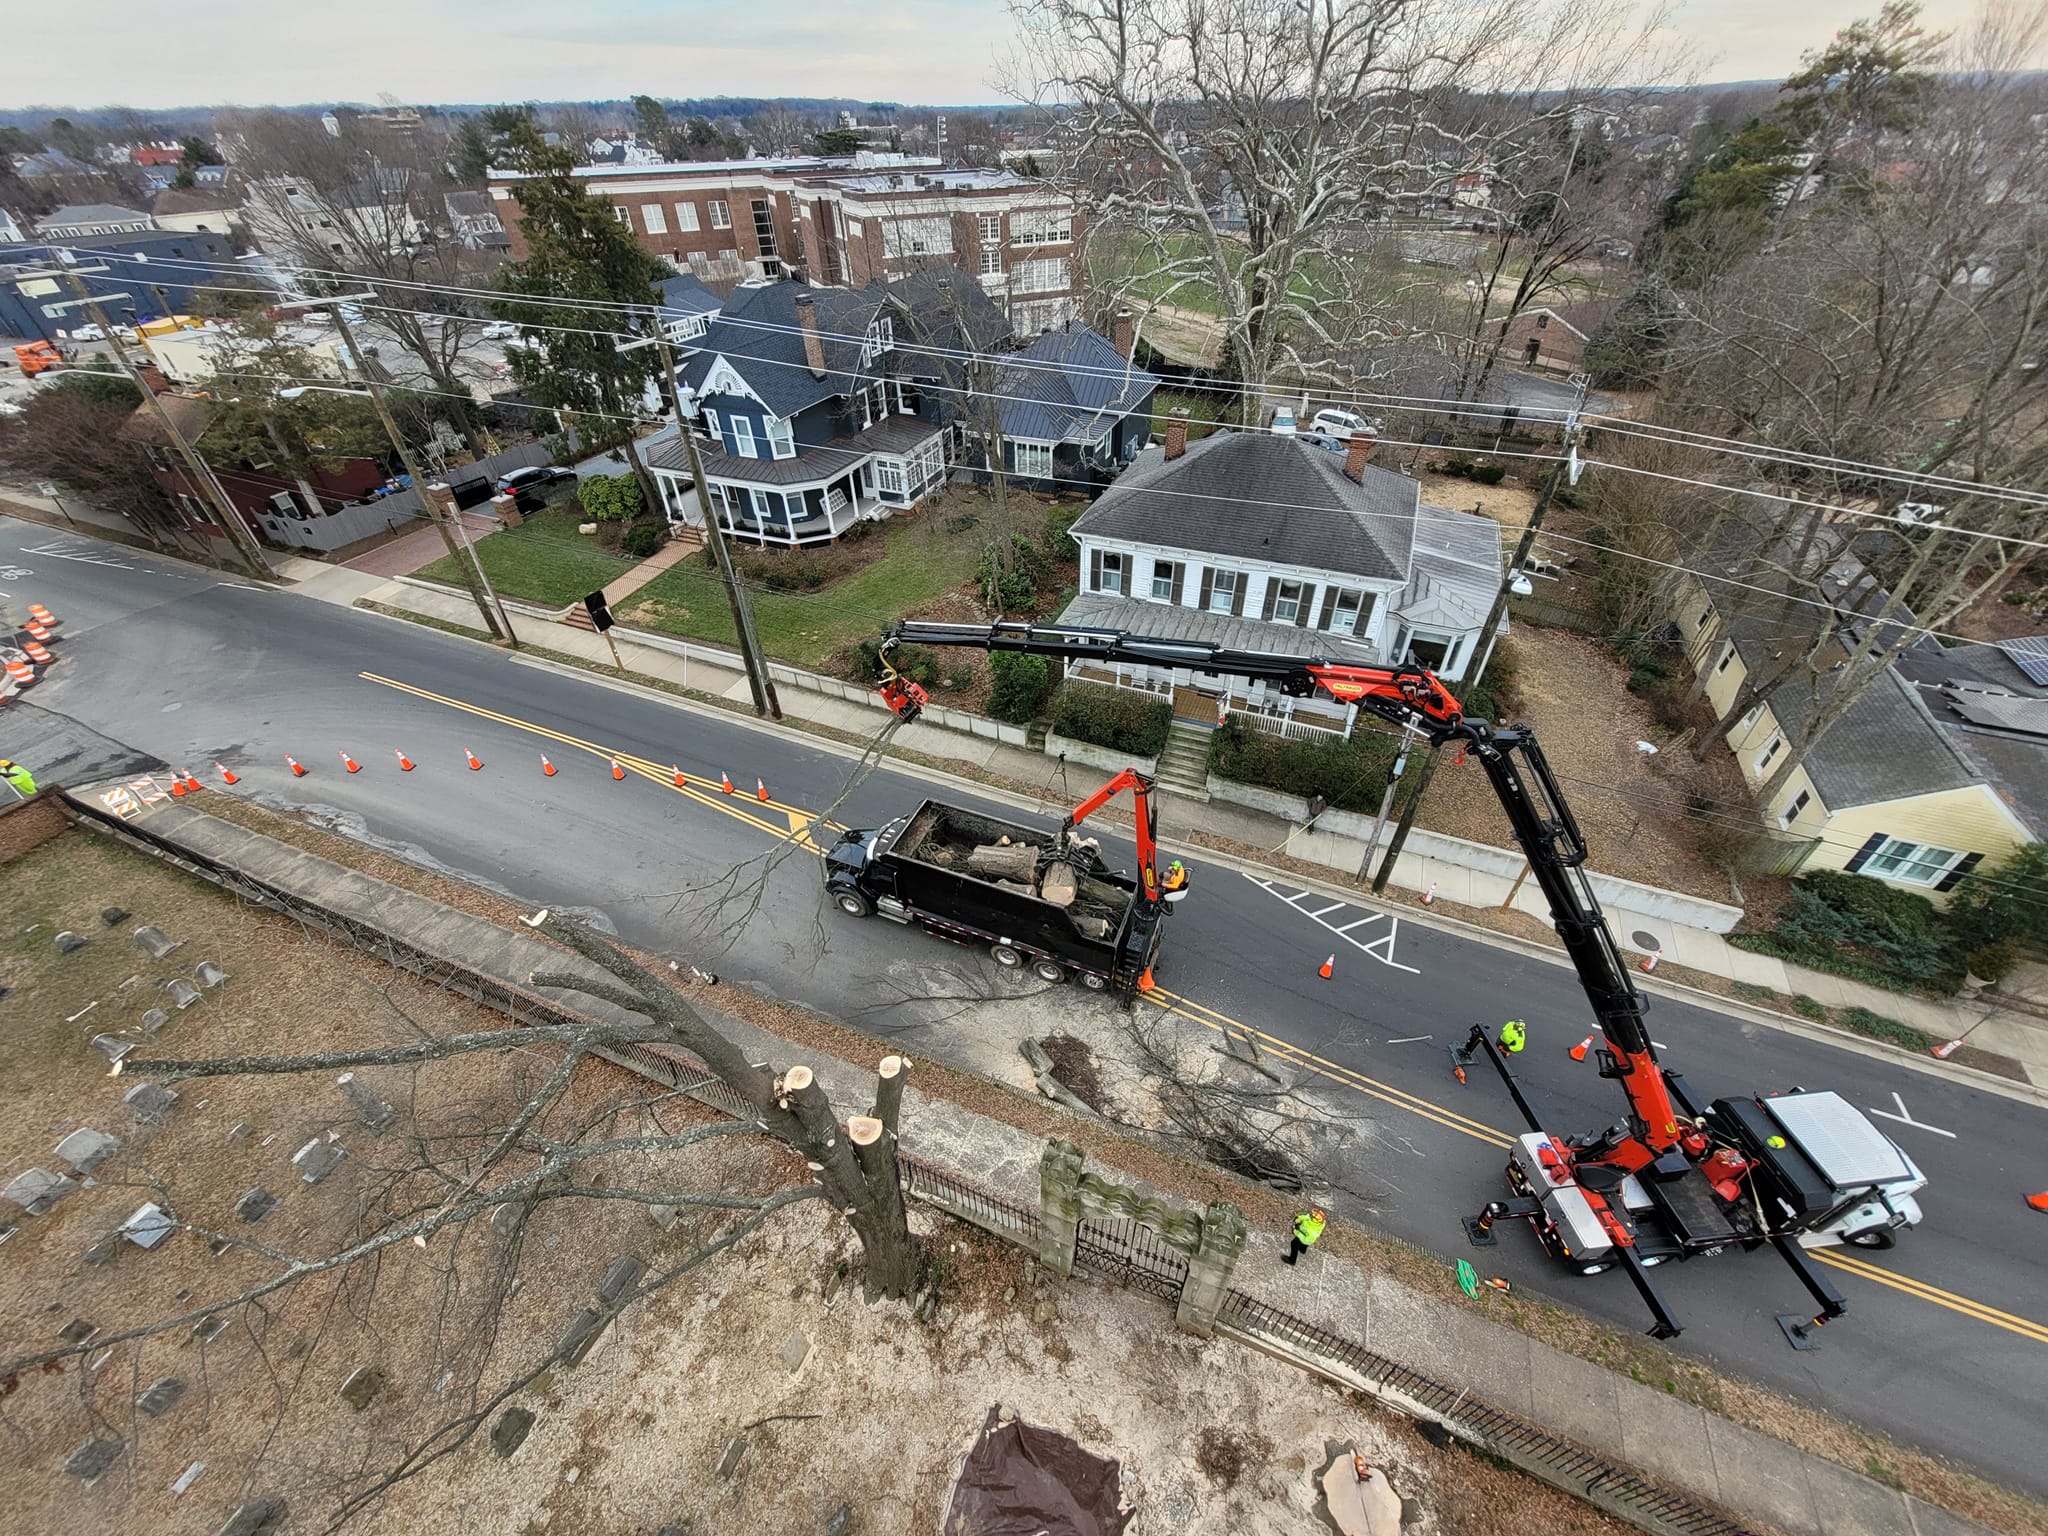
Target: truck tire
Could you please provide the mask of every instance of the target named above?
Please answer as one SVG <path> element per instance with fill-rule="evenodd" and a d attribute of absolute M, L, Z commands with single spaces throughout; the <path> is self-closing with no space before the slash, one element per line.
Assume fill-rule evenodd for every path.
<path fill-rule="evenodd" d="M 871 917 L 874 909 L 872 903 L 862 894 L 853 890 L 842 890 L 833 893 L 833 899 L 840 910 L 848 915 L 859 918 Z"/>
<path fill-rule="evenodd" d="M 1107 979 L 1098 973 L 1083 970 L 1078 978 L 1085 989 L 1098 992 L 1104 990 L 1108 984 Z"/>
<path fill-rule="evenodd" d="M 1049 959 L 1041 958 L 1033 961 L 1032 968 L 1036 976 L 1049 984 L 1063 984 L 1067 979 L 1067 973 L 1064 967 Z"/>
<path fill-rule="evenodd" d="M 1024 955 L 1010 944 L 999 942 L 992 946 L 991 955 L 999 967 L 1008 970 L 1020 969 L 1024 964 Z"/>
<path fill-rule="evenodd" d="M 1848 1245 L 1874 1250 L 1889 1250 L 1896 1246 L 1896 1233 L 1890 1226 L 1866 1228 L 1854 1233 L 1845 1234 L 1842 1241 Z"/>

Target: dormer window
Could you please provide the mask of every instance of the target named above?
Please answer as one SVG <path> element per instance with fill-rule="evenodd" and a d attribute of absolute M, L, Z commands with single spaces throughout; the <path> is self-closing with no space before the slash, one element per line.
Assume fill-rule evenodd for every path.
<path fill-rule="evenodd" d="M 893 322 L 888 316 L 879 316 L 871 325 L 864 340 L 859 362 L 864 367 L 872 363 L 882 352 L 893 349 Z"/>

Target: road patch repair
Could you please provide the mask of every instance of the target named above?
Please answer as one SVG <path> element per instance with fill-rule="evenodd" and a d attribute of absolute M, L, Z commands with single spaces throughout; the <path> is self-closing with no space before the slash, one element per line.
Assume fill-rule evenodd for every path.
<path fill-rule="evenodd" d="M 1859 1528 L 1875 1532 L 1968 1529 L 1921 1502 L 1826 1460 L 1805 1454 L 1552 1350 L 1486 1320 L 1410 1291 L 1386 1275 L 1351 1274 L 1339 1283 L 1341 1259 L 1319 1254 L 1315 1295 L 1306 1298 L 1281 1280 L 1274 1240 L 1256 1232 L 1235 1282 L 1244 1287 L 1243 1314 L 1259 1324 L 1244 1340 L 1323 1378 L 1418 1413 L 1432 1428 L 1449 1423 L 1455 1432 L 1499 1453 L 1485 1436 L 1516 1425 L 1519 1412 L 1615 1459 L 1624 1451 L 1621 1425 L 1670 1421 L 1648 1449 L 1670 1488 L 1692 1490 L 1695 1497 L 1751 1510 L 1759 1521 L 1790 1531 L 1827 1531 L 1829 1509 L 1850 1506 L 1869 1513 Z M 402 934 L 413 959 L 438 966 L 442 981 L 456 975 L 457 957 L 489 957 L 512 964 L 505 931 L 447 908 L 428 914 L 398 898 L 407 893 L 204 814 L 189 801 L 156 804 L 122 829 L 174 847 L 182 859 L 227 874 L 244 890 L 272 888 L 293 866 L 319 907 L 365 899 L 386 916 L 404 915 Z M 939 1155 L 950 1166 L 997 1179 L 992 1197 L 1028 1202 L 1036 1138 L 938 1100 L 923 1099 L 906 1122 L 906 1147 Z M 1603 1529 L 1599 1517 L 1582 1510 L 1564 1520 L 1517 1520 L 1496 1503 L 1475 1524 L 1462 1524 L 1453 1487 L 1468 1487 L 1480 1464 L 1462 1456 L 1448 1480 L 1423 1490 L 1421 1502 L 1438 1529 L 1568 1528 Z M 1663 1514 L 1632 1508 L 1634 1522 L 1649 1529 L 1698 1531 L 1743 1529 L 1682 1498 L 1670 1498 Z M 1092 1405 L 1069 1389 L 1050 1409 L 1028 1408 L 1032 1422 L 1058 1425 L 1095 1450 L 1115 1450 L 1129 1467 L 1146 1465 L 1076 1421 L 1076 1410 Z M 781 1367 L 777 1354 L 792 1328 L 801 1328 L 821 1352 L 831 1347 L 812 1320 L 785 1310 L 763 1334 L 762 1354 Z M 1433 1404 L 1427 1388 L 1437 1380 L 1484 1382 L 1493 1406 L 1482 1408 L 1469 1392 L 1452 1391 Z M 1095 1288 L 1067 1286 L 1031 1309 L 1035 1318 L 1050 1304 L 1056 1314 L 1072 1312 L 1078 1297 L 1096 1297 Z M 1239 1352 L 1212 1344 L 1191 1355 L 1185 1341 L 1170 1356 L 1182 1366 L 1226 1350 L 1234 1371 L 1247 1369 Z M 1285 1373 L 1262 1389 L 1262 1401 L 1327 1400 L 1285 1383 Z M 761 1060 L 785 1056 L 789 1045 L 767 1036 L 747 1036 L 736 1020 L 734 1027 Z M 1320 1450 L 1323 1425 L 1299 1464 L 1303 1479 L 1329 1465 Z M 1209 1510 L 1222 1508 L 1208 1489 L 1185 1507 L 1204 1514 L 1185 1528 L 1206 1529 Z M 1631 1483 L 1620 1466 L 1575 1452 L 1611 1482 Z M 1118 1325 L 1123 1335 L 1149 1335 L 1161 1322 Z M 1310 1325 L 1286 1309 L 1306 1306 L 1320 1317 Z M 458 939 L 462 944 L 444 963 L 434 951 Z M 256 1181 L 244 1180 L 224 1196 L 231 1203 Z M 820 1061 L 819 1074 L 829 1087 L 837 1066 Z M 1797 1467 L 1796 1478 L 1781 1476 L 1787 1456 Z M 1637 1435 L 1628 1436 L 1628 1449 L 1647 1449 Z M 1375 1450 L 1375 1464 L 1402 1470 Z M 818 1374 L 807 1364 L 801 1381 L 812 1383 Z M 1415 1383 L 1403 1403 L 1402 1380 Z M 350 926 L 361 925 L 365 912 L 349 917 Z M 597 1254 L 591 1262 L 601 1267 L 610 1254 Z M 936 1315 L 946 1320 L 951 1309 L 941 1304 Z M 394 1509 L 409 1495 L 393 1493 Z M 1093 1411 L 1111 1419 L 1102 1402 Z M 227 969 L 246 975 L 231 959 Z"/>

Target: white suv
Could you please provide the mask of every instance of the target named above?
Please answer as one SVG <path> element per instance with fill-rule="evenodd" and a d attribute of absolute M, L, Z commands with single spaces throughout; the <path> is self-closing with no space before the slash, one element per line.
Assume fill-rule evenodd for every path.
<path fill-rule="evenodd" d="M 1356 433 L 1363 432 L 1377 437 L 1383 430 L 1383 423 L 1376 419 L 1369 419 L 1347 410 L 1336 408 L 1327 408 L 1316 412 L 1307 429 L 1309 434 L 1331 440 L 1340 446 L 1345 443 Z"/>

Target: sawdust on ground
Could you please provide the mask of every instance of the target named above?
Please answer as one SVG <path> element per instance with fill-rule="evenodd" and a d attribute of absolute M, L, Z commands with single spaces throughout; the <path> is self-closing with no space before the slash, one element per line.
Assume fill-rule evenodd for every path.
<path fill-rule="evenodd" d="M 1422 468 L 1417 475 L 1422 485 L 1421 500 L 1430 505 L 1489 517 L 1509 529 L 1519 530 L 1526 525 L 1535 501 L 1535 490 L 1511 475 L 1499 484 L 1490 486 L 1465 478 L 1445 475 Z"/>

